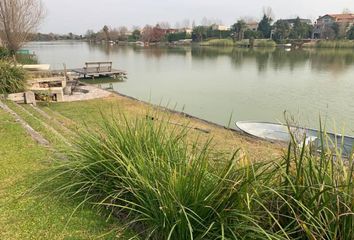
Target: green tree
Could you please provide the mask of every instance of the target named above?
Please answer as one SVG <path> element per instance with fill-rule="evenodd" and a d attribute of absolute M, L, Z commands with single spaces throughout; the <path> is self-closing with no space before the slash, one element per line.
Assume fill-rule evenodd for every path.
<path fill-rule="evenodd" d="M 265 38 L 270 38 L 272 28 L 271 26 L 272 18 L 267 16 L 265 13 L 264 15 L 258 26 L 258 28 L 257 30 L 263 34 L 261 35 Z"/>
<path fill-rule="evenodd" d="M 250 29 L 246 29 L 244 33 L 244 38 L 247 39 L 256 39 L 261 38 L 262 34 L 263 33 L 261 33 L 258 31 L 257 31 Z"/>
<path fill-rule="evenodd" d="M 141 31 L 139 29 L 135 29 L 132 33 L 133 34 L 129 37 L 129 41 L 136 41 L 140 40 L 141 36 Z"/>
<path fill-rule="evenodd" d="M 243 40 L 245 31 L 246 31 L 247 27 L 247 26 L 246 22 L 242 20 L 238 20 L 237 23 L 233 24 L 231 28 L 235 38 L 240 41 L 241 40 Z"/>
<path fill-rule="evenodd" d="M 185 32 L 179 32 L 175 33 L 171 33 L 167 35 L 167 39 L 169 42 L 173 42 L 185 39 L 187 38 L 187 33 Z"/>
<path fill-rule="evenodd" d="M 290 38 L 294 39 L 298 39 L 309 38 L 311 35 L 312 30 L 312 26 L 306 23 L 302 22 L 300 18 L 298 16 L 295 21 L 292 29 L 290 33 Z"/>
<path fill-rule="evenodd" d="M 333 23 L 331 27 L 333 30 L 335 34 L 335 38 L 338 38 L 339 36 L 340 28 L 339 24 L 335 22 L 336 23 Z"/>
<path fill-rule="evenodd" d="M 285 21 L 281 20 L 278 20 L 275 24 L 274 26 L 275 30 L 273 38 L 276 40 L 283 40 L 288 38 L 290 33 L 290 28 L 289 24 Z"/>
<path fill-rule="evenodd" d="M 208 27 L 202 26 L 198 26 L 193 29 L 192 37 L 193 41 L 202 41 L 206 38 L 208 29 L 206 28 Z"/>
<path fill-rule="evenodd" d="M 347 34 L 347 38 L 351 40 L 354 40 L 354 26 L 353 26 L 348 30 Z"/>
<path fill-rule="evenodd" d="M 105 25 L 102 30 L 103 30 L 103 32 L 105 36 L 105 40 L 108 41 L 110 40 L 110 36 L 109 29 L 107 25 Z"/>

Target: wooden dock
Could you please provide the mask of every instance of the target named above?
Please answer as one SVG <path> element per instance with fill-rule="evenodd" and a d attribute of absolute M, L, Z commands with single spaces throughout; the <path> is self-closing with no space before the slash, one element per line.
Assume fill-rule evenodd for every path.
<path fill-rule="evenodd" d="M 76 69 L 71 69 L 71 71 L 77 73 L 80 79 L 80 77 L 87 78 L 104 77 L 112 77 L 114 78 L 123 77 L 125 78 L 127 74 L 125 71 L 114 69 L 112 67 L 112 62 L 85 62 L 85 67 Z"/>

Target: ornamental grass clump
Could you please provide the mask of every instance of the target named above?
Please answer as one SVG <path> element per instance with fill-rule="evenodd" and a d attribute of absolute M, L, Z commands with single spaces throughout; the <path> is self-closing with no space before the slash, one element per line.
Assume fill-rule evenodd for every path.
<path fill-rule="evenodd" d="M 209 140 L 201 145 L 198 141 L 190 143 L 187 139 L 189 128 L 168 125 L 168 120 L 158 122 L 145 118 L 132 121 L 124 118 L 109 120 L 104 117 L 102 127 L 95 131 L 91 130 L 79 136 L 73 150 L 66 154 L 69 160 L 59 167 L 59 175 L 65 179 L 65 183 L 59 190 L 80 198 L 84 202 L 89 202 L 104 209 L 109 209 L 114 216 L 127 220 L 129 226 L 135 229 L 140 236 L 149 239 L 216 239 L 221 238 L 230 239 L 247 237 L 251 239 L 264 239 L 273 235 L 265 229 L 261 229 L 259 225 L 261 220 L 254 216 L 252 204 L 257 184 L 253 184 L 265 169 L 263 164 L 246 165 L 247 160 L 234 153 L 226 160 L 225 155 L 211 150 Z"/>
<path fill-rule="evenodd" d="M 20 92 L 24 91 L 26 87 L 26 83 L 25 72 L 22 68 L 16 67 L 13 63 L 6 61 L 0 60 L 0 94 L 7 94 Z"/>
<path fill-rule="evenodd" d="M 353 177 L 354 165 L 352 159 L 341 159 L 340 151 L 333 155 L 333 150 L 326 147 L 334 145 L 326 143 L 327 139 L 325 135 L 320 137 L 322 149 L 315 151 L 304 144 L 300 147 L 294 137 L 282 159 L 275 159 L 270 162 L 251 162 L 239 152 L 228 154 L 222 153 L 212 148 L 211 141 L 192 141 L 190 128 L 169 124 L 169 119 L 153 118 L 142 118 L 132 119 L 121 116 L 111 119 L 103 116 L 101 127 L 88 130 L 78 136 L 73 148 L 66 151 L 67 160 L 57 168 L 55 179 L 60 180 L 62 184 L 57 190 L 70 196 L 80 199 L 80 204 L 89 203 L 99 208 L 110 216 L 115 216 L 124 221 L 143 239 L 309 239 L 354 239 L 354 216 Z"/>
<path fill-rule="evenodd" d="M 291 239 L 336 239 L 347 240 L 354 239 L 354 185 L 353 181 L 354 173 L 354 166 L 352 156 L 348 158 L 342 158 L 342 152 L 338 149 L 330 149 L 329 146 L 335 146 L 324 133 L 319 137 L 321 142 L 320 148 L 315 151 L 304 145 L 300 147 L 296 144 L 294 138 L 290 145 L 286 154 L 282 162 L 276 167 L 273 185 L 265 186 L 268 192 L 264 197 L 262 204 L 268 213 L 268 227 L 273 231 L 283 231 Z M 266 224 L 263 227 L 267 228 Z"/>

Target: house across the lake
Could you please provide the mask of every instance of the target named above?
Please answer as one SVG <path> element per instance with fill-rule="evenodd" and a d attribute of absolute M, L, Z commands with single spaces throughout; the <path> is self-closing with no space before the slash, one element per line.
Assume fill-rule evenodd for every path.
<path fill-rule="evenodd" d="M 354 25 L 354 14 L 346 13 L 344 14 L 327 14 L 318 18 L 315 25 L 313 34 L 313 38 L 322 39 L 331 39 L 335 37 L 337 31 L 339 36 L 345 36 L 345 34 L 350 27 Z"/>
<path fill-rule="evenodd" d="M 282 21 L 288 23 L 290 27 L 293 27 L 296 22 L 296 21 L 300 21 L 300 23 L 304 23 L 307 24 L 312 25 L 312 21 L 310 19 L 295 18 L 291 19 L 282 19 L 278 21 Z"/>
<path fill-rule="evenodd" d="M 248 21 L 250 22 L 246 22 L 246 28 L 253 31 L 257 31 L 259 23 L 255 21 Z"/>
<path fill-rule="evenodd" d="M 212 27 L 212 30 L 225 31 L 229 31 L 231 28 L 227 26 L 223 25 L 220 25 L 214 24 L 210 27 Z"/>

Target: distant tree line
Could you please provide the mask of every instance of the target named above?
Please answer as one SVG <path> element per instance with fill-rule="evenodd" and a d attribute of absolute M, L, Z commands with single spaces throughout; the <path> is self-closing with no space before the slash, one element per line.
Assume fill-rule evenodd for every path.
<path fill-rule="evenodd" d="M 307 39 L 313 37 L 314 27 L 311 23 L 297 17 L 296 19 L 280 20 L 274 21 L 274 15 L 272 9 L 268 7 L 264 9 L 262 18 L 258 23 L 249 19 L 240 19 L 229 28 L 222 26 L 221 20 L 203 18 L 200 25 L 196 25 L 194 20 L 192 24 L 187 19 L 177 23 L 175 28 L 171 28 L 169 23 L 165 22 L 161 22 L 155 25 L 147 25 L 143 28 L 135 27 L 130 31 L 124 26 L 113 28 L 107 25 L 103 26 L 100 31 L 88 30 L 84 36 L 71 33 L 59 35 L 51 33 L 49 34 L 43 34 L 39 33 L 31 36 L 34 40 L 40 41 L 61 40 L 79 40 L 83 39 L 95 42 L 134 42 L 139 41 L 152 43 L 167 42 L 176 42 L 181 40 L 190 39 L 195 42 L 200 42 L 212 39 L 224 39 L 228 38 L 238 42 L 244 39 L 272 39 L 277 42 L 282 42 L 291 39 Z M 342 39 L 340 38 L 354 39 L 354 26 L 350 27 L 335 23 L 325 28 L 322 32 L 323 38 L 334 39 Z"/>

